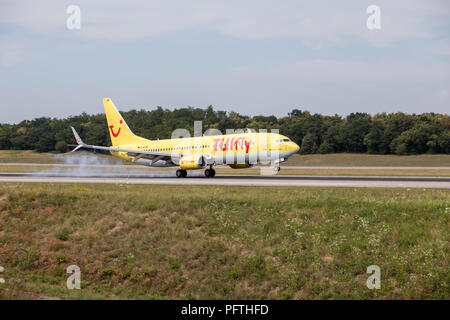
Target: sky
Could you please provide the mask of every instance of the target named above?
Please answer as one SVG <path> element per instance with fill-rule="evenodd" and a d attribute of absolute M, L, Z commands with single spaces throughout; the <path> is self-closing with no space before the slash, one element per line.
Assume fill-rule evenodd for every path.
<path fill-rule="evenodd" d="M 42 0 L 38 1 L 0 0 L 0 123 L 14 123 L 43 116 L 60 118 L 83 113 L 103 113 L 102 97 L 110 97 L 119 110 L 142 109 L 151 110 L 159 106 L 170 109 L 190 106 L 204 108 L 212 104 L 216 110 L 234 111 L 246 115 L 266 115 L 285 116 L 295 108 L 313 113 L 346 115 L 352 112 L 365 112 L 450 113 L 450 1 L 427 0 L 389 1 L 373 0 L 311 1 L 289 0 L 200 0 L 182 1 Z M 66 20 L 73 21 L 73 11 L 66 12 L 70 4 L 80 8 L 80 29 L 68 29 Z M 379 8 L 379 29 L 368 29 L 367 20 L 373 21 L 373 11 L 367 9 L 372 4 Z"/>

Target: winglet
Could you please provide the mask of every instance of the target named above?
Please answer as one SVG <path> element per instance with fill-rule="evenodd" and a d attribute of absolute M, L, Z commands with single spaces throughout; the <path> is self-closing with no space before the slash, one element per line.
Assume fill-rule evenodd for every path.
<path fill-rule="evenodd" d="M 75 129 L 71 126 L 71 128 L 75 137 L 76 141 L 78 145 L 75 149 L 70 152 L 73 152 L 86 145 L 79 136 Z"/>

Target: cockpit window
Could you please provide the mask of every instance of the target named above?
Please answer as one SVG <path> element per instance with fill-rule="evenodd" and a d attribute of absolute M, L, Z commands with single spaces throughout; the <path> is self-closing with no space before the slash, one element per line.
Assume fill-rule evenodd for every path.
<path fill-rule="evenodd" d="M 276 139 L 275 142 L 277 143 L 288 142 L 291 140 L 289 139 Z"/>

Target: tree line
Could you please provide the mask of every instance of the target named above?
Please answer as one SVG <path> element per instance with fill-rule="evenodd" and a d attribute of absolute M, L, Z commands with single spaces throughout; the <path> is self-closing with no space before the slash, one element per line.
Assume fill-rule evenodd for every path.
<path fill-rule="evenodd" d="M 193 134 L 193 121 L 202 120 L 203 130 L 215 128 L 225 133 L 226 129 L 279 129 L 280 134 L 286 135 L 301 146 L 300 154 L 350 152 L 380 154 L 395 154 L 450 153 L 450 116 L 444 114 L 426 113 L 421 114 L 389 113 L 370 114 L 357 112 L 344 117 L 338 115 L 328 116 L 295 109 L 285 117 L 265 116 L 246 116 L 233 112 L 217 111 L 211 105 L 206 109 L 194 108 L 190 107 L 170 110 L 159 107 L 153 110 L 130 110 L 121 114 L 135 134 L 151 139 L 159 139 L 170 138 L 173 130 L 177 128 L 186 128 Z M 44 117 L 26 120 L 16 124 L 0 124 L 0 149 L 33 150 L 40 152 L 58 151 L 65 153 L 68 149 L 67 144 L 75 143 L 70 126 L 74 126 L 87 144 L 110 145 L 110 139 L 104 114 L 89 115 L 83 112 L 81 115 L 60 119 Z"/>

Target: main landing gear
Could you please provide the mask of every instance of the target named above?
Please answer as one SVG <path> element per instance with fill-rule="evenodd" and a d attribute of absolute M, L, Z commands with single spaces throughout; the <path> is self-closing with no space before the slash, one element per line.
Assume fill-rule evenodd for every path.
<path fill-rule="evenodd" d="M 207 169 L 204 171 L 205 177 L 210 178 L 214 177 L 216 173 L 214 169 L 210 168 L 211 169 Z M 187 176 L 187 172 L 186 170 L 178 169 L 176 172 L 176 176 L 179 178 L 185 178 Z"/>
<path fill-rule="evenodd" d="M 216 173 L 214 169 L 210 168 L 212 169 L 207 169 L 204 171 L 205 177 L 210 178 L 214 177 Z"/>
<path fill-rule="evenodd" d="M 185 170 L 178 169 L 176 172 L 176 176 L 179 178 L 185 178 L 187 175 L 187 171 Z"/>

